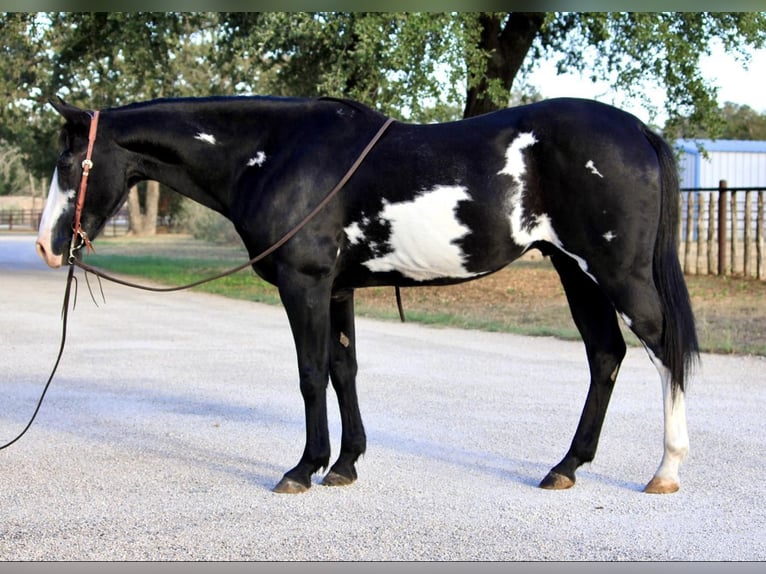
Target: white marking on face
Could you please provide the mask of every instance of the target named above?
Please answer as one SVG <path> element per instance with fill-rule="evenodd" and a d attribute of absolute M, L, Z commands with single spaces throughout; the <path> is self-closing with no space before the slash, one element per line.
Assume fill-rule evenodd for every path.
<path fill-rule="evenodd" d="M 602 235 L 607 242 L 611 242 L 614 239 L 616 238 L 616 234 L 612 231 L 611 230 Z"/>
<path fill-rule="evenodd" d="M 262 167 L 266 159 L 266 154 L 262 151 L 258 151 L 256 155 L 247 162 L 247 167 L 251 167 L 255 166 Z"/>
<path fill-rule="evenodd" d="M 53 255 L 52 246 L 52 235 L 53 229 L 65 210 L 75 201 L 76 189 L 62 190 L 59 186 L 58 171 L 56 167 L 52 178 L 45 207 L 41 219 L 36 244 L 37 251 L 41 258 L 51 267 L 57 268 L 63 264 L 63 255 Z"/>
<path fill-rule="evenodd" d="M 472 277 L 480 274 L 467 271 L 464 265 L 464 255 L 455 242 L 471 231 L 457 219 L 456 210 L 459 202 L 470 200 L 466 188 L 459 186 L 437 186 L 410 201 L 397 203 L 384 202 L 379 218 L 389 223 L 391 233 L 388 242 L 392 251 L 382 256 L 371 259 L 362 263 L 373 272 L 397 271 L 419 282 L 442 277 Z M 355 221 L 344 229 L 351 244 L 363 242 L 362 227 Z"/>
<path fill-rule="evenodd" d="M 585 165 L 586 169 L 590 170 L 591 173 L 598 176 L 602 178 L 604 177 L 598 170 L 595 166 L 593 160 L 589 160 Z"/>
<path fill-rule="evenodd" d="M 200 132 L 198 132 L 194 139 L 213 145 L 216 145 L 217 141 L 214 135 Z"/>

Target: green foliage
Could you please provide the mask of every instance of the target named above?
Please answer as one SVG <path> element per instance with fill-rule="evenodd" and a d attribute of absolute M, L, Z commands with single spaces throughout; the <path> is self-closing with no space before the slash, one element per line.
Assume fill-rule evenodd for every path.
<path fill-rule="evenodd" d="M 372 13 L 356 12 L 314 13 L 271 12 L 267 13 L 228 13 L 220 15 L 230 53 L 259 54 L 253 63 L 262 71 L 262 85 L 266 92 L 278 95 L 318 96 L 325 95 L 353 98 L 366 103 L 389 115 L 420 121 L 433 119 L 433 108 L 445 110 L 451 117 L 460 106 L 462 67 L 462 54 L 459 48 L 460 20 L 447 13 Z"/>
<path fill-rule="evenodd" d="M 217 243 L 239 244 L 241 241 L 232 223 L 223 216 L 216 212 L 185 198 L 181 205 L 179 217 L 179 226 L 191 234 L 196 239 Z"/>
<path fill-rule="evenodd" d="M 18 194 L 24 190 L 28 190 L 28 183 L 27 174 L 23 164 L 21 155 L 16 148 L 9 146 L 6 142 L 0 141 L 0 196 Z"/>
<path fill-rule="evenodd" d="M 748 48 L 762 48 L 766 43 L 766 13 L 682 12 L 611 12 L 607 13 L 559 13 L 549 21 L 541 35 L 538 53 L 558 54 L 557 66 L 560 71 L 573 70 L 587 73 L 592 80 L 607 79 L 615 89 L 619 89 L 640 101 L 647 110 L 657 112 L 657 107 L 647 94 L 648 82 L 657 81 L 666 89 L 665 110 L 669 118 L 668 129 L 685 119 L 690 130 L 693 126 L 713 136 L 722 129 L 722 120 L 718 111 L 717 88 L 702 76 L 699 65 L 701 55 L 710 55 L 714 42 L 721 42 L 725 50 L 746 62 Z"/>
<path fill-rule="evenodd" d="M 766 114 L 760 114 L 747 105 L 742 105 L 726 102 L 718 112 L 721 122 L 721 127 L 713 133 L 693 124 L 690 119 L 685 118 L 666 127 L 663 134 L 670 139 L 683 138 L 704 138 L 766 141 Z"/>

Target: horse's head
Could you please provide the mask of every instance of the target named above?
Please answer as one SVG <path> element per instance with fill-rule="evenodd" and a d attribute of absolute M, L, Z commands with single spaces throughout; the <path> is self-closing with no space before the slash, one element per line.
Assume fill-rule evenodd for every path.
<path fill-rule="evenodd" d="M 41 220 L 36 245 L 37 253 L 52 268 L 60 267 L 68 254 L 74 231 L 73 226 L 76 200 L 83 171 L 83 161 L 86 157 L 92 113 L 68 104 L 62 100 L 52 101 L 51 105 L 67 120 L 60 133 L 61 150 L 52 179 L 46 205 Z M 110 144 L 108 136 L 104 135 L 100 123 L 91 158 L 93 166 L 88 177 L 87 188 L 81 220 L 82 229 L 92 239 L 100 232 L 107 220 L 121 204 L 127 193 L 124 170 L 120 169 L 120 162 L 109 149 Z"/>

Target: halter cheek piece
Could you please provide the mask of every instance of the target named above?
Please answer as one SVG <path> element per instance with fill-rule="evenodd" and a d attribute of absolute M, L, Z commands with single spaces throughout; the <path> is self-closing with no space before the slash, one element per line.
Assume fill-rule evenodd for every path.
<path fill-rule="evenodd" d="M 73 232 L 68 261 L 71 266 L 75 260 L 75 253 L 85 245 L 89 253 L 94 250 L 85 230 L 82 228 L 81 221 L 82 212 L 86 193 L 89 174 L 94 165 L 92 159 L 92 153 L 97 131 L 99 116 L 100 112 L 97 110 L 92 113 L 88 141 L 86 156 L 82 163 L 83 170 L 75 207 L 75 215 L 73 225 Z"/>

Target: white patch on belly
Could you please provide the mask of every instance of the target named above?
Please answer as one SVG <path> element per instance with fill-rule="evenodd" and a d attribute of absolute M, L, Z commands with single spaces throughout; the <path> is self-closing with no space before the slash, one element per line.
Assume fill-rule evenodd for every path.
<path fill-rule="evenodd" d="M 262 151 L 258 151 L 256 155 L 247 162 L 247 166 L 250 167 L 256 166 L 261 167 L 264 163 L 266 159 L 266 154 Z"/>
<path fill-rule="evenodd" d="M 586 169 L 590 170 L 591 173 L 598 176 L 602 178 L 604 177 L 598 170 L 595 166 L 593 160 L 589 160 L 585 165 Z"/>
<path fill-rule="evenodd" d="M 217 143 L 216 139 L 214 135 L 200 132 L 196 135 L 194 139 L 213 145 Z"/>
<path fill-rule="evenodd" d="M 379 218 L 389 223 L 391 232 L 388 242 L 392 252 L 366 261 L 362 264 L 374 272 L 398 271 L 403 275 L 417 281 L 423 281 L 443 277 L 465 278 L 480 275 L 466 270 L 462 251 L 455 242 L 469 233 L 470 229 L 457 219 L 456 212 L 459 201 L 471 200 L 465 187 L 457 186 L 437 186 L 410 201 L 397 203 L 384 202 Z M 359 223 L 355 222 L 345 228 L 350 244 L 363 243 L 363 230 Z"/>

